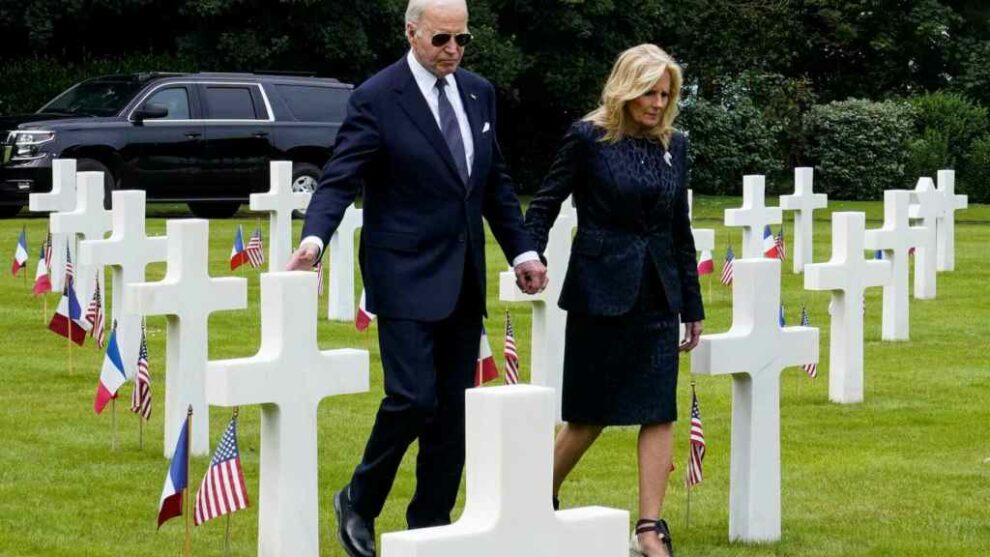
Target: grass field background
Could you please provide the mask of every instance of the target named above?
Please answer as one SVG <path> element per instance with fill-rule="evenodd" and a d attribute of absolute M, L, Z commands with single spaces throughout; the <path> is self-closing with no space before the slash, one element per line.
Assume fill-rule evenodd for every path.
<path fill-rule="evenodd" d="M 955 272 L 939 273 L 937 300 L 911 302 L 911 341 L 880 342 L 881 290 L 868 290 L 865 330 L 866 402 L 842 407 L 828 402 L 828 293 L 803 291 L 803 276 L 792 274 L 790 260 L 784 264 L 783 297 L 789 324 L 797 324 L 801 306 L 807 305 L 812 324 L 821 328 L 820 376 L 812 381 L 796 366 L 783 372 L 781 400 L 783 538 L 774 545 L 728 544 L 728 465 L 730 454 L 731 378 L 698 377 L 697 387 L 708 445 L 704 483 L 691 492 L 691 528 L 685 526 L 685 468 L 691 376 L 687 357 L 681 359 L 676 463 L 665 509 L 679 556 L 990 556 L 990 356 L 987 341 L 990 318 L 990 206 L 975 206 L 958 214 Z M 138 418 L 126 410 L 132 387 L 124 386 L 117 416 L 118 449 L 111 453 L 111 414 L 93 415 L 92 406 L 102 354 L 90 340 L 74 353 L 75 372 L 69 373 L 66 341 L 46 329 L 59 297 L 49 294 L 47 315 L 22 278 L 3 273 L 0 286 L 0 556 L 179 555 L 184 527 L 177 519 L 155 531 L 158 502 L 168 464 L 162 457 L 165 318 L 148 318 L 154 414 L 145 431 L 145 449 L 138 450 Z M 320 348 L 355 347 L 371 352 L 371 391 L 324 400 L 319 412 L 321 556 L 344 556 L 332 534 L 332 494 L 347 481 L 362 452 L 383 388 L 375 325 L 366 333 L 357 333 L 351 324 L 326 321 L 326 295 L 320 301 Z M 586 456 L 562 491 L 564 506 L 604 505 L 624 509 L 636 509 L 635 427 L 609 429 Z M 210 222 L 210 269 L 212 276 L 238 275 L 249 280 L 249 309 L 219 313 L 210 318 L 210 359 L 253 355 L 260 344 L 258 270 L 228 271 L 227 260 L 236 224 L 252 230 L 257 216 L 242 210 L 234 219 Z M 241 409 L 239 440 L 252 508 L 232 515 L 232 555 L 255 555 L 256 547 L 260 412 L 257 406 Z M 526 379 L 529 366 L 530 306 L 498 302 L 496 276 L 506 265 L 495 243 L 488 238 L 488 331 L 501 368 L 504 311 L 511 311 Z M 721 227 L 722 210 L 741 204 L 738 198 L 697 196 L 694 203 L 695 227 L 716 229 L 716 273 L 730 239 L 739 251 L 741 232 Z M 404 529 L 404 511 L 414 488 L 414 446 L 407 456 L 377 527 L 380 533 Z M 830 211 L 866 211 L 869 228 L 882 225 L 882 203 L 832 202 L 828 210 L 816 212 L 815 262 L 830 258 Z M 47 230 L 47 219 L 22 213 L 20 218 L 0 221 L 0 239 L 12 255 L 18 231 L 26 225 L 29 242 L 29 282 L 33 282 L 36 253 Z M 705 277 L 706 332 L 724 332 L 731 322 L 731 291 Z M 194 555 L 222 555 L 223 518 L 193 529 Z M 151 206 L 148 226 L 150 234 L 164 234 L 166 217 L 185 216 L 180 206 Z M 229 410 L 216 408 L 211 413 L 211 444 L 215 444 L 229 418 Z M 193 459 L 189 482 L 197 488 L 209 461 L 207 457 Z M 164 263 L 149 267 L 149 281 L 164 276 Z M 788 251 L 793 251 L 792 224 L 787 222 Z M 454 517 L 463 505 L 463 488 Z"/>

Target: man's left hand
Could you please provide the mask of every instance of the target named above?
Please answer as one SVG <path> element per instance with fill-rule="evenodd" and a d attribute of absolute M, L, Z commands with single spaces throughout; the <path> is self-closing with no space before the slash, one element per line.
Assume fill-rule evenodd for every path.
<path fill-rule="evenodd" d="M 543 291 L 546 287 L 549 281 L 546 268 L 539 260 L 531 260 L 519 264 L 514 267 L 514 271 L 517 279 L 517 286 L 526 294 L 533 295 Z"/>
<path fill-rule="evenodd" d="M 685 337 L 682 341 L 679 347 L 679 352 L 689 352 L 699 345 L 701 335 L 703 330 L 703 322 L 698 321 L 696 322 L 692 322 L 684 323 Z"/>

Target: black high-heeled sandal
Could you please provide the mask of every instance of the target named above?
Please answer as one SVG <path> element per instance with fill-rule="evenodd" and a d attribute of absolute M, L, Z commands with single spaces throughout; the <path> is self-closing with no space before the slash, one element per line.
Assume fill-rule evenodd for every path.
<path fill-rule="evenodd" d="M 649 532 L 655 532 L 663 544 L 669 557 L 674 557 L 670 532 L 667 523 L 662 519 L 657 520 L 647 519 L 642 519 L 637 522 L 630 544 L 632 551 L 636 552 L 641 556 L 644 554 L 639 543 L 638 535 Z"/>

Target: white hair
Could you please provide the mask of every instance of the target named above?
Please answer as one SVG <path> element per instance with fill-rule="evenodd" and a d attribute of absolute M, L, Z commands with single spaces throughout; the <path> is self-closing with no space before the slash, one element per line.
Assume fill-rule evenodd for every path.
<path fill-rule="evenodd" d="M 405 22 L 414 24 L 419 22 L 426 8 L 436 6 L 447 6 L 462 7 L 466 14 L 468 10 L 466 0 L 409 0 L 405 15 Z"/>

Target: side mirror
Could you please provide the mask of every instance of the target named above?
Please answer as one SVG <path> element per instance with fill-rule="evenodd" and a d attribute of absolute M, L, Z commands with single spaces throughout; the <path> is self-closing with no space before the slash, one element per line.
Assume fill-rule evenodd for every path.
<path fill-rule="evenodd" d="M 135 123 L 139 124 L 148 119 L 159 119 L 167 117 L 169 112 L 167 106 L 156 104 L 146 104 L 134 112 L 133 116 Z"/>

